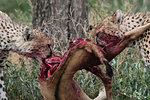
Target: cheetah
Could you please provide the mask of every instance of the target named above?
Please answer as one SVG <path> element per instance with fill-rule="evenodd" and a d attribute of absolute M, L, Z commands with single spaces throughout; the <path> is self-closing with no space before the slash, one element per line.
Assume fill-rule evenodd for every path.
<path fill-rule="evenodd" d="M 127 32 L 137 28 L 138 27 L 142 26 L 150 22 L 150 12 L 144 13 L 122 13 L 122 11 L 120 10 L 116 10 L 114 14 L 105 18 L 96 28 L 95 34 L 98 36 L 99 34 L 104 33 L 108 35 L 117 37 L 122 38 L 123 38 L 124 34 Z M 138 38 L 130 43 L 128 46 L 129 47 L 135 48 L 135 49 L 139 50 L 142 55 L 143 59 L 145 62 L 145 64 L 149 66 L 150 64 L 150 29 L 149 29 L 145 31 L 143 35 L 142 35 Z M 101 40 L 101 46 L 103 46 L 102 44 L 105 44 L 103 40 L 102 42 Z"/>
<path fill-rule="evenodd" d="M 9 16 L 3 12 L 0 11 L 0 100 L 6 100 L 8 99 L 6 95 L 5 89 L 3 88 L 5 88 L 4 84 L 3 69 L 4 66 L 10 50 L 11 51 L 12 51 L 25 56 L 28 57 L 34 58 L 39 61 L 39 64 L 44 59 L 50 56 L 51 56 L 52 52 L 51 49 L 52 43 L 53 45 L 52 41 L 41 32 L 35 29 L 31 30 L 28 26 L 24 25 L 17 24 L 16 22 L 13 22 Z"/>

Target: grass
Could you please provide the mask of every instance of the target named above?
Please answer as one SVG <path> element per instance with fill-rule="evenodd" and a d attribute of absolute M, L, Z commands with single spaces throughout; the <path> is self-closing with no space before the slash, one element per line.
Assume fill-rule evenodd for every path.
<path fill-rule="evenodd" d="M 38 66 L 37 62 L 33 60 L 32 59 L 30 64 L 26 64 L 24 59 L 21 57 L 19 58 L 19 62 L 18 64 L 20 65 L 18 68 L 17 64 L 13 64 L 9 62 L 7 62 L 7 65 L 11 66 L 9 67 L 5 67 L 4 72 L 4 77 L 8 77 L 3 80 L 5 80 L 5 84 L 8 98 L 10 100 L 42 100 L 42 97 L 40 93 L 38 81 L 38 77 L 40 68 L 40 66 Z"/>
<path fill-rule="evenodd" d="M 114 95 L 117 95 L 113 97 L 115 98 L 113 99 L 118 100 L 118 97 L 121 100 L 130 100 L 128 99 L 135 100 L 148 100 L 148 99 L 150 96 L 150 92 L 149 90 L 150 86 L 149 81 L 150 83 L 150 69 L 148 67 L 144 67 L 146 66 L 143 61 L 139 60 L 140 59 L 132 55 L 123 56 L 126 58 L 122 58 L 126 61 L 124 61 L 120 64 L 117 64 L 120 62 L 115 62 L 119 60 L 120 59 L 116 58 L 115 57 L 116 61 L 114 60 L 112 61 L 112 65 L 115 66 L 115 75 L 113 81 L 113 87 Z M 129 54 L 133 52 L 133 50 L 130 50 L 126 52 Z"/>
<path fill-rule="evenodd" d="M 146 66 L 142 60 L 140 53 L 132 49 L 127 49 L 117 57 L 111 61 L 111 65 L 113 66 L 114 75 L 113 80 L 113 94 L 114 100 L 149 100 L 150 98 L 150 68 Z M 8 62 L 9 67 L 5 67 L 5 73 L 4 71 L 5 80 L 5 84 L 8 97 L 11 100 L 42 100 L 42 97 L 40 93 L 38 81 L 38 76 L 40 67 L 38 65 L 35 60 L 31 60 L 31 64 L 26 64 L 23 58 L 21 57 L 18 63 L 21 67 L 17 67 L 17 64 L 15 64 Z M 116 9 L 120 9 L 126 12 L 129 11 L 135 12 L 139 11 L 150 10 L 149 2 L 146 2 L 149 0 L 104 0 L 88 0 L 89 2 L 89 22 L 91 25 L 95 25 L 109 15 Z M 29 3 L 30 0 L 25 0 L 26 2 L 22 0 L 13 0 L 13 2 L 18 2 L 16 3 L 10 3 L 13 5 L 1 5 L 0 11 L 1 10 L 6 11 L 12 19 L 20 23 L 23 23 L 32 26 L 31 21 L 32 16 L 32 12 L 31 8 L 32 8 L 31 2 Z M 79 84 L 88 95 L 92 98 L 96 97 L 98 94 L 100 88 L 102 88 L 102 84 L 100 80 L 92 74 L 91 73 L 84 70 L 77 72 L 74 77 L 78 82 Z M 9 1 L 7 0 L 2 0 L 1 4 L 5 3 L 5 4 Z M 135 6 L 136 3 L 139 6 Z M 12 12 L 12 8 L 14 8 L 13 10 Z"/>

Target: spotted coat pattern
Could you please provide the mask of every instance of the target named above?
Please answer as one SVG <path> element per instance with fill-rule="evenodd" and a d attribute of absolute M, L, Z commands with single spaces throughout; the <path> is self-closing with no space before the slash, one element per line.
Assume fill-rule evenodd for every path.
<path fill-rule="evenodd" d="M 46 57 L 51 55 L 51 49 L 52 41 L 42 33 L 41 32 L 37 30 L 33 30 L 29 28 L 30 27 L 24 25 L 18 24 L 12 21 L 8 15 L 0 11 L 0 100 L 7 100 L 6 92 L 3 90 L 5 90 L 3 74 L 3 68 L 4 66 L 10 50 L 11 51 L 17 52 L 17 53 L 28 57 L 35 58 L 40 61 L 42 61 L 41 59 L 47 58 Z"/>
<path fill-rule="evenodd" d="M 136 28 L 144 25 L 145 24 L 150 22 L 150 14 L 149 12 L 145 13 L 122 13 L 122 11 L 121 10 L 117 10 L 112 16 L 109 16 L 101 22 L 100 26 L 99 31 L 104 32 L 107 34 L 112 35 L 118 36 L 119 37 L 123 37 L 125 33 L 126 32 Z M 134 41 L 129 44 L 129 47 L 131 47 L 135 48 L 140 51 L 143 57 L 143 58 L 147 65 L 150 65 L 150 29 L 148 29 L 143 35 Z"/>

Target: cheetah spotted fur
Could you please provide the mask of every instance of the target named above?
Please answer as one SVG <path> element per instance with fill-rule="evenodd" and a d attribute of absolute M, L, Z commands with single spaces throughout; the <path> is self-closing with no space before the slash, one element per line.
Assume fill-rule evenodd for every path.
<path fill-rule="evenodd" d="M 8 15 L 0 11 L 0 100 L 7 100 L 6 92 L 3 90 L 5 90 L 3 72 L 3 68 L 4 66 L 10 50 L 11 51 L 17 52 L 17 53 L 28 57 L 35 58 L 40 61 L 45 58 L 51 54 L 51 50 L 50 48 L 52 44 L 51 40 L 42 33 L 40 31 L 36 30 L 32 30 L 27 26 L 18 24 L 12 21 Z"/>
<path fill-rule="evenodd" d="M 145 13 L 135 13 L 137 14 L 129 13 L 125 13 L 123 14 L 121 10 L 116 10 L 116 12 L 111 16 L 109 16 L 102 21 L 99 26 L 101 25 L 101 26 L 98 31 L 99 32 L 104 32 L 105 30 L 105 34 L 114 35 L 119 37 L 123 37 L 125 33 L 126 32 L 127 32 L 141 26 L 145 25 L 145 24 L 150 22 L 150 14 L 149 12 Z M 148 29 L 144 34 L 129 44 L 129 47 L 132 47 L 140 51 L 146 64 L 149 66 L 150 64 L 150 29 Z"/>

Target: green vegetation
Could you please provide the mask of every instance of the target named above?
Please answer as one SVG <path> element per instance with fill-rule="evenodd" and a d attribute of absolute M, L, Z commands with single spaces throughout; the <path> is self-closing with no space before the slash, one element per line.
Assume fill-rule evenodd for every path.
<path fill-rule="evenodd" d="M 113 84 L 113 94 L 114 100 L 150 100 L 150 68 L 147 67 L 141 59 L 141 55 L 137 52 L 131 49 L 126 49 L 126 50 L 113 60 L 111 62 L 114 71 Z M 8 94 L 9 99 L 12 100 L 42 100 L 42 97 L 39 90 L 38 77 L 40 67 L 38 65 L 33 59 L 32 64 L 32 65 L 25 64 L 23 58 L 20 58 L 20 61 L 17 63 L 21 65 L 22 66 L 18 68 L 16 64 L 9 63 L 7 64 L 11 67 L 6 67 L 5 70 L 4 74 L 6 78 L 5 79 L 6 90 Z M 131 11 L 131 12 L 144 11 L 149 11 L 150 9 L 150 4 L 149 0 L 88 0 L 89 2 L 89 23 L 93 25 L 96 24 L 102 20 L 107 16 L 113 13 L 116 9 L 120 9 L 126 12 Z M 32 4 L 30 0 L 1 0 L 0 6 L 0 10 L 1 10 L 9 14 L 10 17 L 14 20 L 20 23 L 23 23 L 31 26 L 32 10 L 31 11 L 32 5 Z M 80 85 L 89 96 L 93 98 L 97 96 L 100 88 L 102 87 L 102 84 L 100 80 L 89 72 L 88 72 L 84 70 L 82 71 L 78 71 L 75 76 L 75 78 L 78 82 Z"/>
<path fill-rule="evenodd" d="M 4 76 L 5 77 L 7 77 L 3 80 L 5 80 L 5 84 L 8 98 L 10 100 L 42 100 L 42 97 L 40 93 L 38 81 L 38 77 L 40 68 L 40 66 L 38 66 L 37 62 L 33 60 L 31 60 L 32 65 L 30 64 L 26 64 L 24 59 L 22 58 L 20 58 L 19 61 L 19 66 L 18 68 L 17 64 L 13 64 L 9 62 L 6 64 L 10 67 L 5 67 Z"/>
<path fill-rule="evenodd" d="M 32 8 L 33 6 L 31 0 L 0 0 L 1 4 L 0 2 L 0 11 L 2 11 L 8 14 L 12 19 L 13 20 L 22 24 L 30 25 L 31 27 L 32 13 Z"/>

